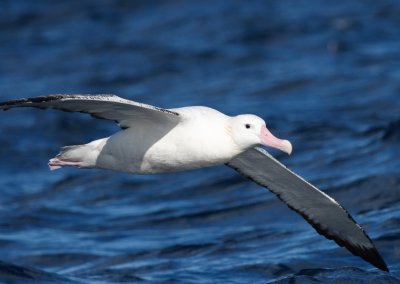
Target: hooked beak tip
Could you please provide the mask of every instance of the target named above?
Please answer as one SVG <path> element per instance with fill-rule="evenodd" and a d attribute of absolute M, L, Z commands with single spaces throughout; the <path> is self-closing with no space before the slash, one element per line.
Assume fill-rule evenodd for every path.
<path fill-rule="evenodd" d="M 282 140 L 282 145 L 281 150 L 285 152 L 289 155 L 292 153 L 292 144 L 289 142 L 291 141 L 285 140 L 283 142 Z"/>

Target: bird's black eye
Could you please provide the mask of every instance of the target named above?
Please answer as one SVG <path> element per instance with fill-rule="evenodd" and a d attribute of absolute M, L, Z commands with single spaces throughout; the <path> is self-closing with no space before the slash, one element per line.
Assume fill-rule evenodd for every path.
<path fill-rule="evenodd" d="M 245 124 L 246 129 L 249 129 L 251 127 L 250 124 Z"/>

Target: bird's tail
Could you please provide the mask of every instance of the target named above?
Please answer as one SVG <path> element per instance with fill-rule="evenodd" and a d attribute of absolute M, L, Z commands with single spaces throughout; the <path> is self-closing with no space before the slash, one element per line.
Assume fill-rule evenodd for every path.
<path fill-rule="evenodd" d="M 97 158 L 103 147 L 105 143 L 106 139 L 100 139 L 91 142 L 87 144 L 67 146 L 61 148 L 60 153 L 55 157 L 49 160 L 48 167 L 49 165 L 50 170 L 54 170 L 59 169 L 66 166 L 72 166 L 82 168 L 90 168 L 95 167 Z"/>
<path fill-rule="evenodd" d="M 55 170 L 65 166 L 70 166 L 81 167 L 82 163 L 82 160 L 79 154 L 85 145 L 71 145 L 73 146 L 68 146 L 62 147 L 59 154 L 55 157 L 49 160 L 48 167 L 49 165 L 50 170 Z"/>

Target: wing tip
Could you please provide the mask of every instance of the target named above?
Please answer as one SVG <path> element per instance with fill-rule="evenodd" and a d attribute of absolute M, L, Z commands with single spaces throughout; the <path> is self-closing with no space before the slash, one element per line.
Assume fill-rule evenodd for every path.
<path fill-rule="evenodd" d="M 371 246 L 373 247 L 368 249 L 364 252 L 366 253 L 362 255 L 362 258 L 377 268 L 381 270 L 386 272 L 390 272 L 388 267 L 376 248 L 374 247 L 376 246 Z"/>
<path fill-rule="evenodd" d="M 0 102 L 0 109 L 4 110 L 4 111 L 9 109 L 11 108 L 25 106 L 33 106 L 38 107 L 37 104 L 49 102 L 57 100 L 67 99 L 71 99 L 79 97 L 89 97 L 93 96 L 100 97 L 112 97 L 114 98 L 118 96 L 111 94 L 98 94 L 94 95 L 86 94 L 49 94 L 49 95 L 25 98 Z"/>
<path fill-rule="evenodd" d="M 335 235 L 323 229 L 320 224 L 307 220 L 307 218 L 303 216 L 314 228 L 318 233 L 328 239 L 335 241 L 337 245 L 346 248 L 352 254 L 361 258 L 377 268 L 386 272 L 390 272 L 385 262 L 375 246 L 371 239 L 360 225 L 354 221 L 350 214 L 349 216 L 353 221 L 353 222 L 359 226 L 359 228 L 362 232 L 364 239 L 364 244 L 356 243 L 347 241 L 339 238 Z"/>
<path fill-rule="evenodd" d="M 369 242 L 367 245 L 361 245 L 354 243 L 352 243 L 337 239 L 333 239 L 339 246 L 344 247 L 349 251 L 355 256 L 357 256 L 361 258 L 375 267 L 381 270 L 386 272 L 390 272 L 388 267 L 380 254 L 370 238 L 366 235 L 364 231 L 363 231 Z"/>
<path fill-rule="evenodd" d="M 42 96 L 25 98 L 0 102 L 0 109 L 7 110 L 14 107 L 22 106 L 26 106 L 32 104 L 41 103 L 59 99 L 63 99 L 64 95 L 50 95 L 46 96 Z"/>

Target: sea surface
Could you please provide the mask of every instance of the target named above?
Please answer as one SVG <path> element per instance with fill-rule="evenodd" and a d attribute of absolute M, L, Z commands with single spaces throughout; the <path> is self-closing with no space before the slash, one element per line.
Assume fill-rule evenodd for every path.
<path fill-rule="evenodd" d="M 338 200 L 367 231 L 390 268 L 390 274 L 381 271 L 316 233 L 312 227 L 265 189 L 245 179 L 229 168 L 222 166 L 181 173 L 143 176 L 100 170 L 63 169 L 49 172 L 47 160 L 56 155 L 61 146 L 79 144 L 110 135 L 119 129 L 113 122 L 94 119 L 87 115 L 32 109 L 18 109 L 0 113 L 0 283 L 356 283 L 400 283 L 400 2 L 396 0 L 349 0 L 191 1 L 106 1 L 0 0 L 0 101 L 56 93 L 112 93 L 130 99 L 167 108 L 191 105 L 204 105 L 216 108 L 230 115 L 253 113 L 263 117 L 273 133 L 292 142 L 294 149 L 292 156 L 270 150 L 280 161 Z"/>

